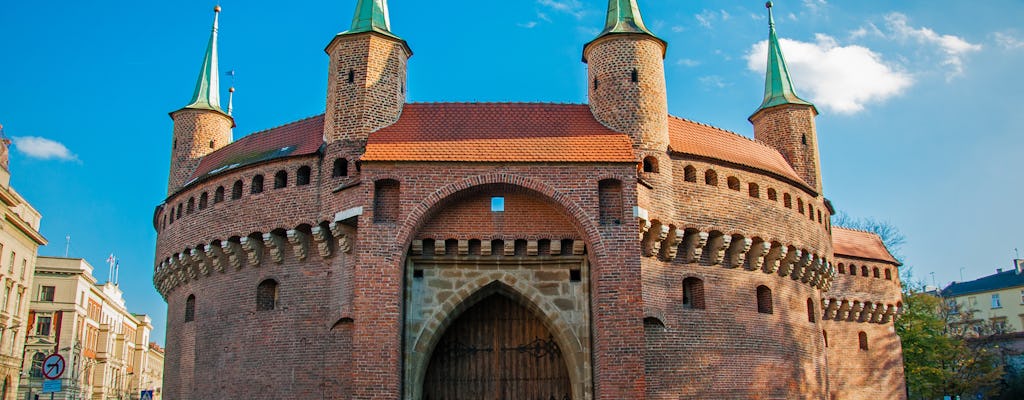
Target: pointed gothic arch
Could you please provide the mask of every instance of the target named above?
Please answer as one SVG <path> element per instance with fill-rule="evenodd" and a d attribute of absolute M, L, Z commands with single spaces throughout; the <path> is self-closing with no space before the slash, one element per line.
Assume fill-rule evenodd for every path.
<path fill-rule="evenodd" d="M 416 332 L 413 338 L 412 352 L 405 354 L 408 388 L 405 398 L 412 399 L 422 398 L 427 368 L 440 341 L 451 326 L 465 312 L 480 302 L 494 295 L 504 296 L 531 312 L 546 327 L 561 350 L 570 381 L 573 398 L 583 398 L 585 391 L 592 387 L 590 380 L 589 360 L 585 360 L 581 339 L 574 334 L 572 329 L 556 306 L 547 301 L 541 293 L 527 283 L 506 273 L 496 271 L 492 276 L 480 278 L 460 290 L 449 298 L 422 324 L 423 328 Z M 574 368 L 574 366 L 586 366 L 583 368 Z"/>

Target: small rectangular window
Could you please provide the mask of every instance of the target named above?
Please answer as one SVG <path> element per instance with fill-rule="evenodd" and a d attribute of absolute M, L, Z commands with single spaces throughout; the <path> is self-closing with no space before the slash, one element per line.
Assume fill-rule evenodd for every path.
<path fill-rule="evenodd" d="M 55 297 L 55 286 L 42 286 L 40 292 L 40 296 L 38 300 L 48 302 L 53 302 Z"/>
<path fill-rule="evenodd" d="M 50 334 L 51 316 L 39 316 L 37 319 L 37 327 L 36 334 L 39 336 L 49 336 Z"/>
<path fill-rule="evenodd" d="M 581 270 L 577 269 L 571 269 L 570 272 L 570 281 L 573 282 L 580 282 L 581 280 Z"/>
<path fill-rule="evenodd" d="M 992 303 L 991 307 L 994 308 L 1001 308 L 1001 305 L 1000 296 L 997 292 L 997 294 L 992 294 Z"/>
<path fill-rule="evenodd" d="M 414 269 L 413 274 L 413 278 L 420 279 L 424 277 L 424 271 L 421 269 Z"/>
<path fill-rule="evenodd" d="M 491 197 L 491 212 L 505 212 L 505 201 L 504 197 Z"/>

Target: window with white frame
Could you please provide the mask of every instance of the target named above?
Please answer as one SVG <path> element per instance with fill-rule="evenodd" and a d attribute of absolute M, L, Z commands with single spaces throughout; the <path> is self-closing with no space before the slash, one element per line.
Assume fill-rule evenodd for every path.
<path fill-rule="evenodd" d="M 1000 294 L 996 293 L 991 295 L 991 308 L 1001 308 Z"/>

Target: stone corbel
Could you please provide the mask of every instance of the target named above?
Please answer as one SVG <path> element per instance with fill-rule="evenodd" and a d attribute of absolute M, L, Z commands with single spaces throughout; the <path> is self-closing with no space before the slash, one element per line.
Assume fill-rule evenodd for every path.
<path fill-rule="evenodd" d="M 765 255 L 768 254 L 771 248 L 771 244 L 768 242 L 761 241 L 751 247 L 750 251 L 747 253 L 746 257 L 748 261 L 746 269 L 750 271 L 755 271 L 761 269 L 764 264 L 766 259 Z"/>
<path fill-rule="evenodd" d="M 887 307 L 883 304 L 877 304 L 869 320 L 870 323 L 880 323 L 881 319 L 885 312 Z"/>
<path fill-rule="evenodd" d="M 736 268 L 742 265 L 745 261 L 746 255 L 752 244 L 752 240 L 748 238 L 744 238 L 740 240 L 733 240 L 730 245 L 727 252 L 726 262 L 724 266 L 728 268 Z"/>
<path fill-rule="evenodd" d="M 549 254 L 553 256 L 561 255 L 562 250 L 561 247 L 561 240 L 559 239 L 551 239 L 550 242 L 549 250 Z"/>
<path fill-rule="evenodd" d="M 776 273 L 780 267 L 780 263 L 787 255 L 788 251 L 788 247 L 781 245 L 773 245 L 764 258 L 764 264 L 762 267 L 762 271 L 769 274 Z"/>
<path fill-rule="evenodd" d="M 224 272 L 224 255 L 222 251 L 220 246 L 217 246 L 210 244 L 204 246 L 204 250 L 206 257 L 209 261 L 211 265 L 213 270 L 220 272 Z"/>
<path fill-rule="evenodd" d="M 411 244 L 410 254 L 413 255 L 422 255 L 423 253 L 423 241 L 418 239 L 417 240 L 413 240 Z"/>
<path fill-rule="evenodd" d="M 821 259 L 818 255 L 813 255 L 810 262 L 806 268 L 804 273 L 800 280 L 804 283 L 810 283 L 819 270 L 821 266 Z"/>
<path fill-rule="evenodd" d="M 796 263 L 798 263 L 802 256 L 802 251 L 799 249 L 794 249 L 793 251 L 787 252 L 782 260 L 781 260 L 778 272 L 780 276 L 785 277 L 792 273 Z"/>
<path fill-rule="evenodd" d="M 259 266 L 263 258 L 264 248 L 262 237 L 258 238 L 250 237 L 242 237 L 240 240 L 240 244 L 244 251 L 247 257 L 247 261 L 250 267 L 254 267 Z"/>
<path fill-rule="evenodd" d="M 824 319 L 828 320 L 832 320 L 836 318 L 836 315 L 839 308 L 839 302 L 835 299 L 830 299 L 826 301 L 828 305 L 823 307 L 825 311 L 824 315 Z"/>
<path fill-rule="evenodd" d="M 538 254 L 538 250 L 539 246 L 538 244 L 538 240 L 536 240 L 530 239 L 532 240 L 527 240 L 527 246 L 526 251 L 528 256 L 537 256 Z"/>
<path fill-rule="evenodd" d="M 655 225 L 646 232 L 642 241 L 642 254 L 646 257 L 652 257 L 658 255 L 661 246 L 661 242 L 665 240 L 669 232 L 669 227 L 660 223 Z"/>
<path fill-rule="evenodd" d="M 681 229 L 671 229 L 661 246 L 661 258 L 667 261 L 673 261 L 677 255 L 679 245 L 683 239 L 685 232 Z"/>
<path fill-rule="evenodd" d="M 574 255 L 583 255 L 585 251 L 585 242 L 582 240 L 574 240 L 573 242 L 572 253 Z"/>
<path fill-rule="evenodd" d="M 732 239 L 731 236 L 721 235 L 712 236 L 708 241 L 707 247 L 710 257 L 710 265 L 718 265 L 722 263 L 726 251 L 730 245 Z"/>
<path fill-rule="evenodd" d="M 434 256 L 442 256 L 446 254 L 447 250 L 447 244 L 445 240 L 434 240 Z"/>
<path fill-rule="evenodd" d="M 195 248 L 190 251 L 190 257 L 194 266 L 198 269 L 198 272 L 205 276 L 209 276 L 210 272 L 210 268 L 207 262 L 208 260 L 204 250 L 199 248 Z"/>
<path fill-rule="evenodd" d="M 178 255 L 179 263 L 182 267 L 184 274 L 183 278 L 186 282 L 190 279 L 195 279 L 197 276 L 197 274 L 192 263 L 191 257 L 185 253 L 179 253 Z"/>
<path fill-rule="evenodd" d="M 856 321 L 863 323 L 864 322 L 869 322 L 875 310 L 879 305 L 871 303 L 865 303 L 862 311 Z"/>
<path fill-rule="evenodd" d="M 507 256 L 514 256 L 515 254 L 515 239 L 511 239 L 509 240 L 504 241 L 504 255 Z"/>
<path fill-rule="evenodd" d="M 854 300 L 850 309 L 848 317 L 847 316 L 846 321 L 852 322 L 856 320 L 859 316 L 861 312 L 864 308 L 864 304 L 859 301 Z"/>
<path fill-rule="evenodd" d="M 705 246 L 707 245 L 709 234 L 706 232 L 701 232 L 692 232 L 685 235 L 684 239 L 685 263 L 691 263 L 698 262 Z"/>
<path fill-rule="evenodd" d="M 329 225 L 330 232 L 337 241 L 337 249 L 343 253 L 350 253 L 352 249 L 352 238 L 349 234 L 349 229 L 346 229 L 343 224 L 336 222 L 331 222 Z"/>
<path fill-rule="evenodd" d="M 651 228 L 651 221 L 649 220 L 648 211 L 640 207 L 634 207 L 634 216 L 637 218 L 639 227 L 639 237 L 642 241 L 647 231 Z"/>
<path fill-rule="evenodd" d="M 880 323 L 888 323 L 891 319 L 895 317 L 896 313 L 896 307 L 892 305 L 888 305 L 885 311 L 880 320 Z"/>
<path fill-rule="evenodd" d="M 288 242 L 292 244 L 293 250 L 299 261 L 304 260 L 308 257 L 309 240 L 309 236 L 304 232 L 293 229 L 286 232 Z"/>
<path fill-rule="evenodd" d="M 847 300 L 842 300 L 840 306 L 836 315 L 836 321 L 845 321 L 848 317 L 850 313 L 851 307 L 851 303 Z"/>
<path fill-rule="evenodd" d="M 241 259 L 243 251 L 242 246 L 238 243 L 229 240 L 227 241 L 221 242 L 221 249 L 227 257 L 228 264 L 232 266 L 236 270 L 241 269 L 242 265 Z"/>
<path fill-rule="evenodd" d="M 330 230 L 319 226 L 315 226 L 311 228 L 313 240 L 317 247 L 318 254 L 323 258 L 330 258 L 333 254 L 333 247 L 334 237 Z M 415 241 L 414 241 L 412 254 L 417 255 L 422 254 L 422 241 L 419 241 L 420 248 L 418 253 L 415 250 Z"/>
<path fill-rule="evenodd" d="M 280 264 L 284 262 L 284 254 L 285 238 L 279 235 L 272 233 L 263 233 L 263 243 L 269 248 L 271 257 L 272 257 L 275 263 Z"/>
<path fill-rule="evenodd" d="M 794 264 L 793 269 L 790 274 L 790 277 L 794 280 L 798 281 L 802 279 L 806 271 L 813 260 L 814 259 L 814 255 L 806 251 Z"/>
<path fill-rule="evenodd" d="M 492 242 L 489 240 L 482 240 L 481 243 L 481 249 L 480 247 L 481 256 L 488 256 L 492 255 Z M 553 241 L 552 246 L 554 246 L 554 242 Z"/>

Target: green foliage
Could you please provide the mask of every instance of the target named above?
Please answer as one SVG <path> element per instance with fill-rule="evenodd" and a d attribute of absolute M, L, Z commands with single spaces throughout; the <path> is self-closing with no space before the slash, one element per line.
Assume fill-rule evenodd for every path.
<path fill-rule="evenodd" d="M 1003 374 L 1002 360 L 998 352 L 977 342 L 971 342 L 963 335 L 970 330 L 959 329 L 950 318 L 950 313 L 942 299 L 933 295 L 910 290 L 904 294 L 904 313 L 895 323 L 895 328 L 902 342 L 907 383 L 912 399 L 937 399 L 947 395 L 968 398 L 980 393 L 986 398 L 992 398 L 998 394 L 999 384 Z"/>

